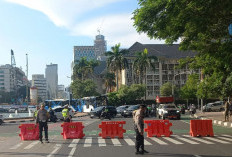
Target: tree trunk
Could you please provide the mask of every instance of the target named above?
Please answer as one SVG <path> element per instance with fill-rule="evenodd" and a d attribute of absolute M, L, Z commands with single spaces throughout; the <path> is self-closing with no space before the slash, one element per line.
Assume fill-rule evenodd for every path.
<path fill-rule="evenodd" d="M 146 100 L 146 91 L 147 91 L 146 68 L 145 68 L 145 72 L 144 73 L 145 73 L 145 77 L 144 77 L 145 78 L 145 100 Z M 143 75 L 144 76 L 144 75 Z"/>
<path fill-rule="evenodd" d="M 116 70 L 116 87 L 118 93 L 118 70 Z"/>

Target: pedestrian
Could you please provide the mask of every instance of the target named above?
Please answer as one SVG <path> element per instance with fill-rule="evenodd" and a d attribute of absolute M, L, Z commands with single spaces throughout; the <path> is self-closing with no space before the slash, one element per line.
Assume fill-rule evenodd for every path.
<path fill-rule="evenodd" d="M 36 106 L 36 110 L 34 112 L 33 116 L 33 120 L 36 120 L 39 109 L 40 109 L 39 106 Z"/>
<path fill-rule="evenodd" d="M 224 114 L 225 118 L 225 121 L 229 121 L 229 102 L 227 100 L 225 103 L 225 110 Z"/>
<path fill-rule="evenodd" d="M 146 106 L 142 104 L 141 106 L 140 104 L 140 108 L 134 113 L 133 121 L 134 119 L 134 127 L 136 134 L 136 144 L 135 146 L 136 150 L 135 154 L 142 154 L 147 153 L 149 152 L 144 149 L 144 130 L 143 132 L 144 128 L 144 118 L 146 111 Z M 141 147 L 141 151 L 139 150 Z"/>
<path fill-rule="evenodd" d="M 231 117 L 232 115 L 232 101 L 230 101 L 229 106 L 229 117 Z"/>
<path fill-rule="evenodd" d="M 48 136 L 48 127 L 47 122 L 49 118 L 49 114 L 48 113 L 46 109 L 45 111 L 45 106 L 42 102 L 41 107 L 37 114 L 36 121 L 36 125 L 39 124 L 39 139 L 41 143 L 43 143 L 42 138 L 42 132 L 44 129 L 46 143 L 49 143 Z"/>
<path fill-rule="evenodd" d="M 67 103 L 64 107 L 63 111 L 62 109 L 62 115 L 65 123 L 66 122 L 70 122 L 71 120 L 69 113 L 69 110 L 68 105 Z"/>

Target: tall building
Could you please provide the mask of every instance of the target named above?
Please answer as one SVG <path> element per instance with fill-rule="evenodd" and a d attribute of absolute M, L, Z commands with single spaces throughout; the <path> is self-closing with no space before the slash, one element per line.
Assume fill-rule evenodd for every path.
<path fill-rule="evenodd" d="M 58 94 L 57 98 L 60 99 L 66 99 L 66 96 L 65 89 L 64 85 L 58 85 Z"/>
<path fill-rule="evenodd" d="M 23 70 L 17 67 L 14 67 L 8 64 L 5 65 L 1 65 L 0 68 L 0 90 L 2 90 L 6 92 L 12 92 L 17 91 L 21 87 L 25 86 L 26 84 L 26 79 L 25 73 L 22 71 Z"/>
<path fill-rule="evenodd" d="M 155 70 L 148 68 L 145 75 L 146 83 L 146 90 L 147 88 L 146 95 L 148 100 L 154 100 L 156 96 L 160 96 L 160 87 L 165 83 L 170 82 L 174 84 L 176 86 L 180 88 L 181 87 L 186 83 L 189 73 L 190 75 L 190 70 L 187 66 L 184 68 L 180 69 L 176 69 L 176 68 L 179 64 L 178 60 L 182 58 L 191 57 L 195 57 L 196 53 L 189 51 L 179 51 L 179 45 L 177 44 L 172 45 L 160 44 L 142 44 L 138 42 L 135 42 L 129 49 L 128 48 L 129 52 L 126 56 L 128 60 L 129 64 L 129 68 L 122 71 L 122 76 L 120 79 L 120 83 L 126 85 L 130 85 L 136 83 L 140 83 L 139 77 L 135 74 L 132 68 L 132 64 L 136 56 L 135 57 L 136 52 L 139 52 L 144 51 L 145 47 L 148 51 L 148 55 L 151 56 L 155 56 L 159 59 L 155 62 Z M 198 73 L 199 75 L 199 71 L 191 71 L 193 73 Z"/>
<path fill-rule="evenodd" d="M 53 64 L 51 63 L 50 65 L 46 65 L 45 76 L 46 76 L 47 84 L 47 98 L 50 99 L 55 99 L 57 98 L 58 86 L 58 66 L 57 64 Z"/>
<path fill-rule="evenodd" d="M 33 74 L 32 77 L 32 87 L 35 87 L 36 87 L 37 91 L 38 100 L 40 98 L 41 98 L 43 102 L 45 99 L 46 101 L 47 91 L 47 82 L 45 76 L 44 78 L 44 74 Z M 32 88 L 34 89 L 36 88 Z"/>

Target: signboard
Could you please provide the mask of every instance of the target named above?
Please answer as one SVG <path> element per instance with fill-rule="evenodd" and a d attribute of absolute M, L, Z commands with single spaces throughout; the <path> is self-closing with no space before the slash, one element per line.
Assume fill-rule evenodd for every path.
<path fill-rule="evenodd" d="M 156 102 L 159 103 L 169 103 L 174 102 L 174 98 L 172 97 L 161 97 L 157 96 L 156 98 Z"/>

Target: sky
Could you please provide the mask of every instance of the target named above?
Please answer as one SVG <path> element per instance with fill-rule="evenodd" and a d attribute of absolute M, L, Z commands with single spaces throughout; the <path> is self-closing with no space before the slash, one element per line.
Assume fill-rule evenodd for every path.
<path fill-rule="evenodd" d="M 71 63 L 73 59 L 73 46 L 93 46 L 95 37 L 98 33 L 98 28 L 103 36 L 104 35 L 107 42 L 107 50 L 108 50 L 117 43 L 121 43 L 121 48 L 128 48 L 133 45 L 136 41 L 146 44 L 157 44 L 164 43 L 163 41 L 155 40 L 151 40 L 144 34 L 139 34 L 133 26 L 132 14 L 134 10 L 138 8 L 138 0 L 0 0 L 0 65 L 10 64 L 11 60 L 11 48 L 14 52 L 17 67 L 22 67 L 23 72 L 26 72 L 26 53 L 28 54 L 29 74 L 28 78 L 31 79 L 31 74 L 45 74 L 46 65 L 51 63 L 58 64 L 58 84 L 62 84 L 66 86 L 70 85 L 71 67 Z"/>

